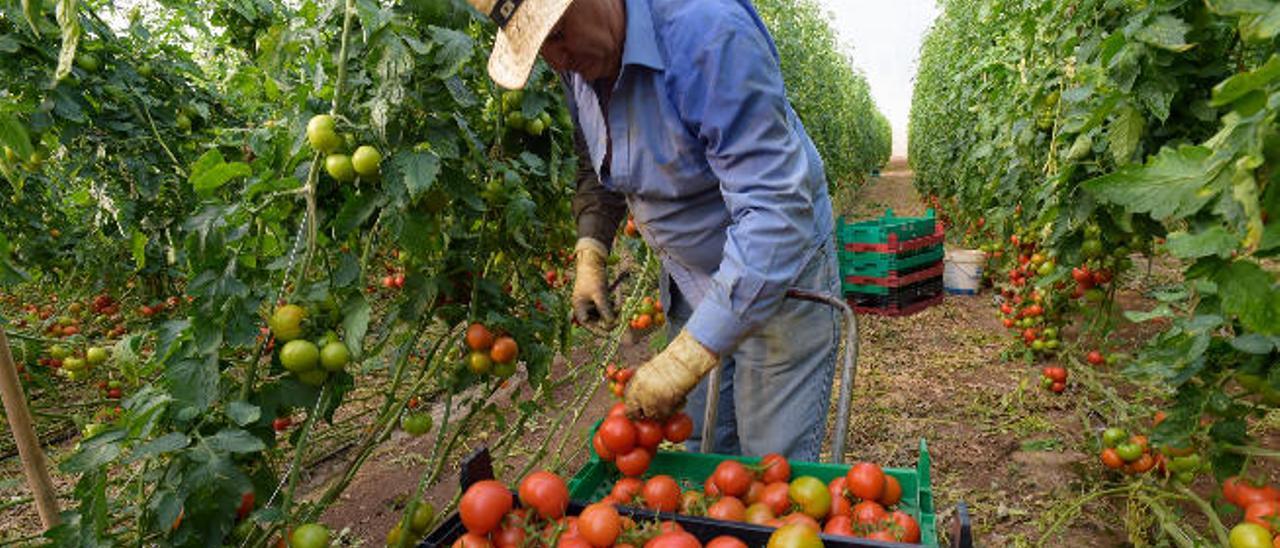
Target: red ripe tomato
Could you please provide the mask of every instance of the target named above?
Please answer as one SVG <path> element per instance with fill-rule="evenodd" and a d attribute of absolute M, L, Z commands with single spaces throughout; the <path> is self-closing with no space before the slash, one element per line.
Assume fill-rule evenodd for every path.
<path fill-rule="evenodd" d="M 626 418 L 626 408 L 624 402 L 618 402 L 612 406 L 606 416 L 606 418 L 619 417 Z"/>
<path fill-rule="evenodd" d="M 707 515 L 712 518 L 727 521 L 745 521 L 745 507 L 741 500 L 731 496 L 726 496 L 717 501 L 708 508 Z"/>
<path fill-rule="evenodd" d="M 884 509 L 879 503 L 868 500 L 864 500 L 853 507 L 851 516 L 854 522 L 864 525 L 873 525 L 879 523 L 888 516 Z"/>
<path fill-rule="evenodd" d="M 1065 368 L 1058 366 L 1047 366 L 1042 369 L 1043 376 L 1051 379 L 1055 382 L 1065 383 L 1068 376 L 1068 374 Z"/>
<path fill-rule="evenodd" d="M 853 495 L 867 501 L 879 500 L 883 494 L 885 482 L 885 476 L 881 468 L 874 463 L 860 462 L 852 466 L 846 474 L 846 487 Z"/>
<path fill-rule="evenodd" d="M 619 454 L 615 460 L 615 464 L 619 470 L 624 476 L 637 477 L 641 475 L 648 469 L 652 456 L 649 451 L 641 447 L 637 447 L 627 453 Z"/>
<path fill-rule="evenodd" d="M 680 531 L 673 531 L 660 534 L 649 541 L 645 544 L 645 548 L 700 548 L 701 544 L 696 537 L 686 532 Z"/>
<path fill-rule="evenodd" d="M 821 527 L 815 519 L 808 515 L 800 512 L 796 512 L 782 517 L 780 522 L 784 525 L 798 525 L 816 532 L 821 531 Z"/>
<path fill-rule="evenodd" d="M 1240 503 L 1236 506 L 1247 509 L 1259 502 L 1271 500 L 1278 500 L 1274 489 L 1267 486 L 1255 486 L 1245 481 L 1238 481 L 1236 492 L 1236 497 Z"/>
<path fill-rule="evenodd" d="M 254 507 L 255 499 L 255 493 L 252 491 L 248 491 L 242 494 L 241 502 L 237 509 L 236 516 L 237 514 L 237 520 L 242 520 L 247 517 Z"/>
<path fill-rule="evenodd" d="M 664 438 L 664 431 L 662 425 L 656 421 L 649 419 L 642 419 L 634 423 L 636 434 L 636 441 L 637 445 L 652 450 L 657 448 Z"/>
<path fill-rule="evenodd" d="M 646 481 L 640 493 L 646 507 L 653 510 L 665 512 L 675 512 L 679 507 L 680 489 L 677 483 L 670 475 L 658 475 Z"/>
<path fill-rule="evenodd" d="M 628 419 L 624 417 L 609 417 L 604 420 L 599 427 L 598 431 L 606 448 L 616 455 L 622 455 L 630 452 L 636 447 L 637 433 L 634 424 Z"/>
<path fill-rule="evenodd" d="M 732 460 L 721 461 L 711 476 L 721 494 L 728 496 L 737 497 L 744 496 L 750 488 L 752 477 L 751 473 L 742 463 Z"/>
<path fill-rule="evenodd" d="M 625 504 L 629 504 L 642 490 L 644 482 L 634 477 L 625 477 L 618 480 L 611 491 L 611 495 L 621 501 Z"/>
<path fill-rule="evenodd" d="M 678 522 L 672 521 L 664 521 L 659 524 L 659 534 L 674 532 L 684 532 L 683 528 L 680 526 Z"/>
<path fill-rule="evenodd" d="M 719 488 L 714 483 L 714 475 L 709 477 L 704 481 L 703 490 L 707 497 L 716 497 L 721 495 Z"/>
<path fill-rule="evenodd" d="M 452 548 L 489 548 L 493 546 L 485 535 L 468 532 L 458 539 L 452 544 Z"/>
<path fill-rule="evenodd" d="M 846 476 L 839 476 L 831 481 L 828 486 L 832 499 L 843 498 L 847 498 L 847 481 Z"/>
<path fill-rule="evenodd" d="M 579 535 L 573 535 L 563 534 L 557 541 L 556 548 L 592 548 L 592 544 Z"/>
<path fill-rule="evenodd" d="M 895 505 L 901 500 L 902 494 L 902 488 L 898 480 L 893 475 L 885 474 L 885 488 L 879 501 L 883 506 L 888 507 Z"/>
<path fill-rule="evenodd" d="M 720 536 L 713 539 L 705 545 L 705 548 L 747 548 L 747 544 L 736 538 L 729 536 Z"/>
<path fill-rule="evenodd" d="M 602 460 L 608 462 L 615 461 L 616 455 L 605 446 L 602 438 L 599 432 L 596 432 L 593 436 L 592 443 L 595 454 Z"/>
<path fill-rule="evenodd" d="M 675 443 L 680 443 L 685 441 L 691 436 L 693 429 L 693 423 L 691 419 L 687 414 L 680 412 L 669 418 L 664 425 L 663 430 L 665 439 L 670 442 Z"/>
<path fill-rule="evenodd" d="M 781 515 L 787 512 L 791 506 L 791 502 L 789 496 L 789 484 L 784 482 L 774 482 L 766 485 L 759 502 L 767 507 L 772 511 L 774 515 Z"/>
<path fill-rule="evenodd" d="M 1066 384 L 1063 382 L 1055 382 L 1050 385 L 1050 390 L 1055 393 L 1060 393 L 1064 392 L 1066 388 Z"/>
<path fill-rule="evenodd" d="M 918 524 L 915 519 L 908 514 L 900 510 L 896 510 L 890 514 L 890 518 L 895 524 L 897 540 L 902 542 L 915 543 L 920 542 L 921 532 Z"/>
<path fill-rule="evenodd" d="M 512 523 L 511 520 L 504 520 L 504 523 L 491 536 L 495 548 L 520 548 L 524 544 L 527 535 L 523 526 L 519 523 Z"/>
<path fill-rule="evenodd" d="M 290 416 L 277 417 L 279 418 L 274 419 L 272 424 L 273 428 L 276 432 L 282 432 L 287 430 L 291 426 L 292 422 Z"/>
<path fill-rule="evenodd" d="M 557 519 L 563 516 L 569 501 L 569 495 L 567 486 L 562 478 L 548 471 L 537 471 L 526 476 L 521 482 L 518 490 L 520 501 L 525 508 L 533 508 L 543 519 Z"/>
<path fill-rule="evenodd" d="M 837 515 L 830 518 L 825 525 L 823 532 L 827 534 L 847 536 L 855 536 L 852 526 L 852 521 L 850 517 L 846 515 Z"/>
<path fill-rule="evenodd" d="M 829 516 L 852 516 L 852 503 L 848 498 L 843 496 L 835 497 L 833 496 L 831 500 L 831 507 L 829 512 Z"/>
<path fill-rule="evenodd" d="M 896 541 L 896 537 L 892 533 L 887 530 L 882 529 L 869 533 L 865 538 L 870 540 L 885 541 L 893 542 Z"/>
<path fill-rule="evenodd" d="M 617 539 L 621 531 L 622 522 L 617 510 L 611 505 L 597 503 L 586 507 L 579 516 L 578 523 L 579 535 L 591 545 L 597 547 L 606 547 L 612 545 Z"/>
<path fill-rule="evenodd" d="M 1264 500 L 1253 503 L 1245 509 L 1245 521 L 1255 523 L 1264 527 L 1269 531 L 1274 532 L 1276 528 L 1274 524 L 1280 522 L 1280 501 L 1270 500 Z"/>
<path fill-rule="evenodd" d="M 743 498 L 744 502 L 749 505 L 758 502 L 764 490 L 766 484 L 757 480 L 751 482 L 750 486 L 746 494 Z"/>
<path fill-rule="evenodd" d="M 763 469 L 761 475 L 761 479 L 764 483 L 787 482 L 790 480 L 791 470 L 788 461 L 782 456 L 775 453 L 771 453 L 762 457 L 760 461 L 760 465 Z"/>
<path fill-rule="evenodd" d="M 1236 476 L 1232 476 L 1223 481 L 1222 486 L 1222 494 L 1225 500 L 1238 507 L 1241 506 L 1238 495 L 1238 488 L 1241 482 L 1240 478 Z"/>
<path fill-rule="evenodd" d="M 512 509 L 513 503 L 513 497 L 506 487 L 494 480 L 485 480 L 473 484 L 463 495 L 459 504 L 459 514 L 464 525 L 469 532 L 482 536 L 486 535 L 497 527 L 504 515 Z"/>

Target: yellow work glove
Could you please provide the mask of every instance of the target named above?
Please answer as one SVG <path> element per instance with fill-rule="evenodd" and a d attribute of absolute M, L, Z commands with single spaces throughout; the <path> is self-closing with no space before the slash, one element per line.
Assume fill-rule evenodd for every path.
<path fill-rule="evenodd" d="M 610 303 L 606 269 L 608 250 L 601 242 L 591 238 L 580 238 L 575 248 L 576 260 L 575 277 L 571 300 L 575 315 L 580 324 L 592 330 L 611 329 L 615 319 Z"/>
<path fill-rule="evenodd" d="M 720 359 L 700 343 L 686 330 L 682 330 L 663 351 L 639 368 L 628 382 L 624 397 L 627 414 L 633 417 L 666 418 L 683 407 L 686 395 L 693 390 L 702 378 L 720 364 Z"/>

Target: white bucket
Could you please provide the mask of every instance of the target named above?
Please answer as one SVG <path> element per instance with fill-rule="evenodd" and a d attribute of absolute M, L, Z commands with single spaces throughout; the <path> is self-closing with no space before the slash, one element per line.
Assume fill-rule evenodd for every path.
<path fill-rule="evenodd" d="M 978 293 L 982 277 L 982 266 L 985 260 L 985 254 L 977 250 L 947 250 L 945 255 L 944 286 L 947 292 L 951 294 L 974 295 Z"/>

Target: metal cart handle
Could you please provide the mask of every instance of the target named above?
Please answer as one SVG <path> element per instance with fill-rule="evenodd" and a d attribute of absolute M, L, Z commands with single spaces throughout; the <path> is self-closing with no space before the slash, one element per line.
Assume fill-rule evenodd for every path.
<path fill-rule="evenodd" d="M 841 384 L 837 408 L 837 418 L 832 447 L 832 463 L 843 464 L 848 422 L 849 406 L 854 384 L 858 351 L 858 332 L 855 312 L 844 300 L 828 294 L 798 289 L 789 289 L 786 294 L 788 298 L 826 304 L 839 310 L 843 313 L 846 336 L 843 365 L 840 371 Z M 701 452 L 706 453 L 712 452 L 714 440 L 714 432 L 718 407 L 721 367 L 715 367 L 711 372 L 708 378 L 706 402 L 701 438 Z"/>

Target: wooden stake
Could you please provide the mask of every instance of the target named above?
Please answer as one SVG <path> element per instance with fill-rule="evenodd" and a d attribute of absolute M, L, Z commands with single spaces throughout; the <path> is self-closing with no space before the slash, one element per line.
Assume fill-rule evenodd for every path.
<path fill-rule="evenodd" d="M 47 530 L 59 524 L 59 511 L 57 505 L 56 494 L 47 468 L 44 454 L 33 427 L 31 416 L 20 382 L 7 338 L 3 330 L 0 330 L 0 395 L 28 482 L 43 525 Z"/>

